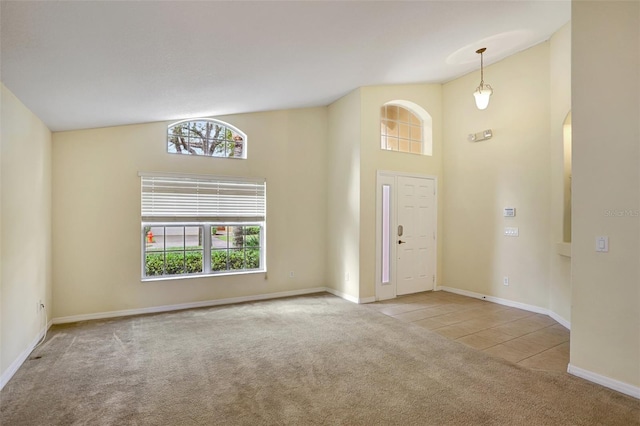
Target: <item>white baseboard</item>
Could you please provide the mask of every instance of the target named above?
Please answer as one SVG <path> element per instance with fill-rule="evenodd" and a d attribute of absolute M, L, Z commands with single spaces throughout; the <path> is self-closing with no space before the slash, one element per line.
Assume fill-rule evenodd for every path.
<path fill-rule="evenodd" d="M 12 363 L 0 376 L 0 389 L 1 391 L 4 387 L 27 359 L 36 346 L 43 337 L 46 331 L 50 328 L 53 323 L 51 320 L 47 324 L 46 330 L 42 329 L 34 339 L 28 346 Z"/>
<path fill-rule="evenodd" d="M 324 286 L 314 288 L 264 294 L 238 297 L 187 303 L 124 310 L 67 316 L 53 319 L 53 324 L 60 324 L 91 320 L 111 318 L 136 315 L 181 310 L 194 308 L 215 306 L 253 301 L 273 299 L 294 296 L 323 292 L 328 291 Z"/>
<path fill-rule="evenodd" d="M 356 304 L 359 303 L 358 298 L 355 297 L 342 292 L 331 288 L 325 288 L 325 291 L 329 292 L 329 293 L 346 300 Z"/>
<path fill-rule="evenodd" d="M 571 329 L 570 325 L 570 321 L 567 320 L 554 312 L 549 310 L 548 315 L 557 322 L 564 326 L 566 328 L 570 330 Z"/>
<path fill-rule="evenodd" d="M 360 299 L 337 290 L 325 287 L 318 287 L 314 288 L 306 289 L 239 297 L 186 303 L 125 310 L 111 311 L 54 318 L 52 324 L 60 324 L 84 321 L 128 316 L 144 314 L 157 313 L 196 308 L 230 304 L 295 296 L 323 292 L 327 292 L 351 302 L 359 304 L 366 303 L 370 303 L 375 301 L 375 297 L 363 298 Z"/>
<path fill-rule="evenodd" d="M 640 400 L 640 387 L 634 386 L 630 384 L 613 379 L 569 364 L 567 371 L 568 373 L 606 387 L 636 398 Z"/>
<path fill-rule="evenodd" d="M 565 327 L 570 330 L 570 322 L 550 310 L 536 306 L 501 298 L 481 294 L 466 290 L 444 286 L 437 286 L 435 290 L 440 290 L 453 293 L 488 301 L 499 304 L 541 314 L 547 315 Z"/>
<path fill-rule="evenodd" d="M 328 292 L 336 296 L 344 299 L 353 303 L 359 304 L 363 304 L 375 302 L 375 296 L 366 298 L 359 298 L 352 296 L 340 291 L 330 288 L 324 288 L 324 291 Z"/>

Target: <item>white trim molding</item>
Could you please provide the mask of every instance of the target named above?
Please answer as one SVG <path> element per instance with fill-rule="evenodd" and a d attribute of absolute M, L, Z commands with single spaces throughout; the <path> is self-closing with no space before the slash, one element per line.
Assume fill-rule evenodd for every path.
<path fill-rule="evenodd" d="M 570 322 L 554 312 L 547 309 L 536 306 L 510 300 L 482 294 L 466 290 L 444 286 L 437 286 L 435 290 L 440 290 L 478 299 L 485 300 L 495 303 L 541 314 L 547 315 L 565 327 L 570 330 Z"/>
<path fill-rule="evenodd" d="M 341 291 L 330 288 L 324 288 L 324 291 L 351 302 L 358 304 L 363 304 L 375 302 L 376 300 L 375 296 L 370 297 L 366 298 L 359 298 L 350 295 Z"/>
<path fill-rule="evenodd" d="M 230 298 L 186 303 L 125 310 L 103 312 L 97 313 L 76 315 L 56 318 L 53 319 L 53 324 L 60 324 L 91 320 L 111 318 L 153 313 L 157 313 L 212 306 L 232 304 L 253 301 L 264 300 L 303 295 L 328 291 L 323 286 L 314 288 L 263 294 Z"/>
<path fill-rule="evenodd" d="M 231 304 L 296 296 L 316 293 L 327 292 L 346 300 L 358 304 L 375 302 L 375 297 L 364 298 L 360 299 L 337 290 L 325 287 L 316 287 L 313 288 L 255 295 L 230 298 L 178 304 L 115 311 L 111 311 L 54 318 L 52 324 L 61 324 L 92 320 L 112 318 L 173 311 L 196 308 Z"/>
<path fill-rule="evenodd" d="M 42 329 L 28 346 L 11 364 L 0 376 L 0 389 L 1 391 L 22 365 L 28 358 L 40 341 L 44 336 L 46 332 L 53 324 L 53 320 L 49 320 L 47 324 L 46 329 Z"/>
<path fill-rule="evenodd" d="M 589 381 L 606 387 L 630 396 L 635 398 L 640 399 L 640 387 L 634 386 L 630 384 L 613 379 L 575 366 L 569 363 L 567 371 L 568 373 Z"/>
<path fill-rule="evenodd" d="M 357 297 L 353 296 L 332 288 L 325 288 L 325 291 L 329 292 L 329 293 L 346 300 L 350 302 L 358 304 L 359 303 L 359 299 Z"/>
<path fill-rule="evenodd" d="M 554 312 L 549 310 L 547 315 L 549 316 L 557 322 L 564 326 L 566 328 L 570 330 L 571 329 L 570 322 Z"/>

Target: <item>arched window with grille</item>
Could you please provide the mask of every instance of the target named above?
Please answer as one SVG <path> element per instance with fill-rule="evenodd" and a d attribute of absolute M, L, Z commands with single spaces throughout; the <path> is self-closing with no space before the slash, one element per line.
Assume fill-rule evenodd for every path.
<path fill-rule="evenodd" d="M 230 124 L 215 119 L 192 119 L 177 122 L 168 126 L 167 141 L 167 149 L 169 153 L 200 156 L 247 159 L 247 137 L 245 133 Z"/>
<path fill-rule="evenodd" d="M 432 155 L 432 119 L 429 113 L 421 107 L 413 102 L 401 100 L 395 100 L 387 103 L 382 106 L 380 116 L 381 140 L 381 149 L 386 150 L 425 155 Z"/>

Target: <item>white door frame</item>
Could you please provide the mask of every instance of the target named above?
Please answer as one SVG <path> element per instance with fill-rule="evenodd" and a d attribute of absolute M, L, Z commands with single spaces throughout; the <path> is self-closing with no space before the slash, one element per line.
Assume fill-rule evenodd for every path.
<path fill-rule="evenodd" d="M 435 249 L 434 254 L 434 281 L 432 290 L 436 290 L 437 276 L 438 219 L 437 215 L 438 211 L 438 176 L 409 173 L 394 171 L 378 170 L 376 178 L 376 269 L 375 277 L 376 281 L 375 287 L 376 300 L 394 299 L 397 295 L 396 282 L 397 246 L 395 243 L 397 236 L 396 232 L 397 228 L 397 213 L 396 209 L 397 205 L 397 181 L 398 177 L 408 177 L 433 180 L 435 189 L 434 200 L 434 225 L 435 238 L 434 245 Z M 382 185 L 391 185 L 391 207 L 390 217 L 391 227 L 390 248 L 389 255 L 392 260 L 390 266 L 391 270 L 389 283 L 382 284 Z"/>

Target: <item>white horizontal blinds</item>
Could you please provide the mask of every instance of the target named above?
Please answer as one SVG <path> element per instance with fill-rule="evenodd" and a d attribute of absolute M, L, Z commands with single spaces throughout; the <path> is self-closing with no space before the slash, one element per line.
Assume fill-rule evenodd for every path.
<path fill-rule="evenodd" d="M 241 179 L 220 177 L 186 176 L 167 176 L 141 175 L 142 185 L 142 220 L 175 220 L 186 221 L 190 220 L 201 221 L 264 221 L 266 216 L 266 183 L 264 179 Z"/>

